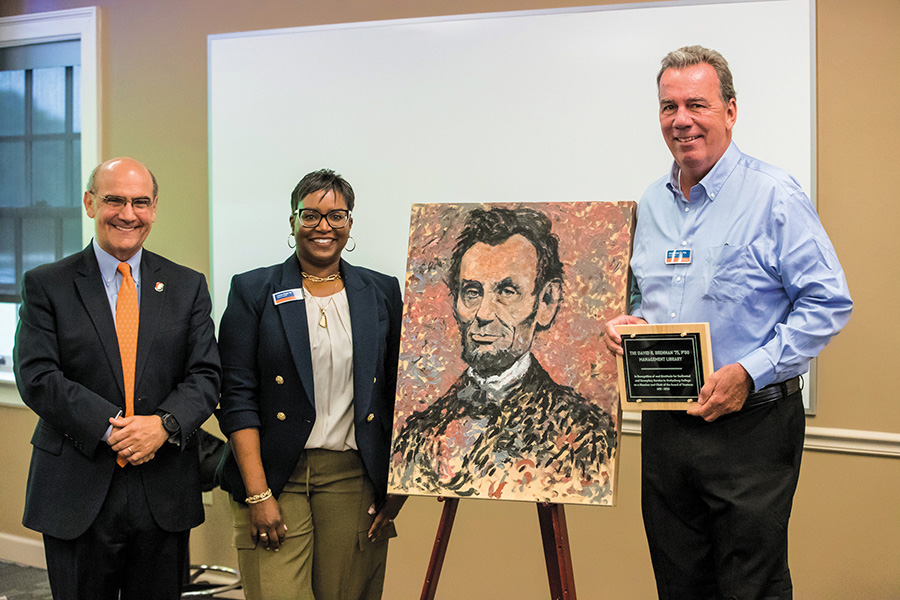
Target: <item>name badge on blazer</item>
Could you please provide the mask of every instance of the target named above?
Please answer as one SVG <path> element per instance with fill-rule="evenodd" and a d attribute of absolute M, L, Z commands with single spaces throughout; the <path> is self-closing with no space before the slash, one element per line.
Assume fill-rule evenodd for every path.
<path fill-rule="evenodd" d="M 304 300 L 304 292 L 302 288 L 295 288 L 277 292 L 273 294 L 273 302 L 275 306 L 285 303 L 300 300 L 300 301 Z"/>

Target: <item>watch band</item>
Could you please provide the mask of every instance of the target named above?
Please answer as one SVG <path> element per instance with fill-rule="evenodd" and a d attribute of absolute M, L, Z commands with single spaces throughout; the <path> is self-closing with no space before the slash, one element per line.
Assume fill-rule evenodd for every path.
<path fill-rule="evenodd" d="M 155 414 L 160 417 L 163 426 L 169 436 L 167 441 L 176 445 L 180 445 L 180 425 L 177 420 L 172 414 L 162 410 L 157 410 Z"/>

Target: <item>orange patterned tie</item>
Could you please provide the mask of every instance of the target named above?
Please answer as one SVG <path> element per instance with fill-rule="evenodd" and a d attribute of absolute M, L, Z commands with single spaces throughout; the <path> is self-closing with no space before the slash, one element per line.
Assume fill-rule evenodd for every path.
<path fill-rule="evenodd" d="M 123 262 L 118 265 L 118 271 L 122 274 L 123 278 L 119 289 L 116 308 L 116 327 L 123 371 L 126 406 L 124 416 L 129 417 L 134 414 L 134 393 L 139 312 L 135 282 L 131 274 L 131 266 L 127 263 Z M 116 460 L 122 468 L 127 464 L 126 460 L 120 458 Z"/>

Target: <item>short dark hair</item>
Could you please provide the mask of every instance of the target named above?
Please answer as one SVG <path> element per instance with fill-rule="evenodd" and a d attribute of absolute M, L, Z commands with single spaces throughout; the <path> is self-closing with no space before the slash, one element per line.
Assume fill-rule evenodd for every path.
<path fill-rule="evenodd" d="M 547 283 L 555 281 L 562 283 L 564 272 L 563 266 L 559 258 L 559 241 L 557 235 L 553 234 L 551 221 L 546 215 L 531 208 L 502 208 L 482 209 L 478 208 L 471 211 L 468 215 L 463 229 L 456 241 L 446 282 L 455 303 L 458 297 L 459 289 L 461 262 L 465 253 L 477 243 L 484 243 L 493 246 L 499 245 L 515 235 L 523 235 L 534 247 L 537 254 L 537 269 L 534 294 L 538 295 Z"/>
<path fill-rule="evenodd" d="M 341 175 L 330 169 L 321 169 L 304 175 L 291 193 L 291 209 L 292 213 L 296 211 L 302 199 L 310 194 L 325 190 L 331 191 L 336 195 L 341 195 L 344 199 L 349 210 L 353 210 L 355 202 L 354 192 L 350 184 Z"/>
<path fill-rule="evenodd" d="M 657 88 L 664 72 L 669 69 L 683 70 L 688 67 L 703 64 L 709 64 L 715 71 L 719 81 L 720 99 L 727 105 L 732 99 L 736 99 L 736 92 L 734 88 L 733 79 L 727 60 L 717 51 L 697 45 L 681 47 L 667 54 L 661 61 L 661 68 L 657 76 Z"/>

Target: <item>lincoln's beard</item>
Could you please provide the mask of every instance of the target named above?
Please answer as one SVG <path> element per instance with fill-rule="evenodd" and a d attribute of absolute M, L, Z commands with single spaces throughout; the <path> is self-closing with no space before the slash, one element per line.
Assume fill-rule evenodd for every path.
<path fill-rule="evenodd" d="M 512 366 L 517 360 L 530 351 L 531 343 L 533 339 L 532 327 L 534 320 L 534 313 L 522 322 L 511 332 L 512 342 L 508 347 L 491 350 L 484 349 L 470 338 L 468 333 L 475 323 L 476 319 L 466 323 L 459 323 L 462 342 L 462 358 L 480 377 L 489 377 L 501 374 Z"/>
<path fill-rule="evenodd" d="M 521 355 L 515 355 L 508 349 L 502 349 L 488 352 L 475 350 L 473 342 L 468 343 L 464 342 L 462 356 L 463 360 L 477 373 L 483 377 L 488 377 L 501 374 L 512 366 Z"/>

